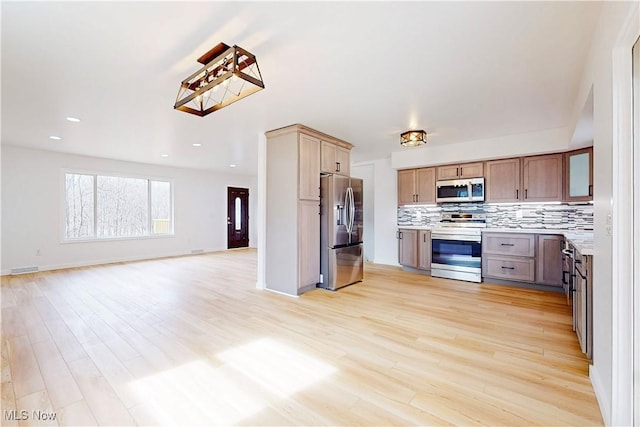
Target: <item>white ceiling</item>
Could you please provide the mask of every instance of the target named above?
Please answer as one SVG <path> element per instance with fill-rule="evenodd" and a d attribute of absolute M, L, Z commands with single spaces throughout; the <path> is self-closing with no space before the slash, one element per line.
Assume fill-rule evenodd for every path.
<path fill-rule="evenodd" d="M 424 128 L 430 135 L 430 144 L 445 144 L 569 126 L 580 79 L 601 4 L 594 2 L 221 2 L 2 2 L 2 144 L 15 145 L 150 163 L 229 171 L 229 163 L 237 164 L 236 172 L 256 173 L 258 134 L 298 122 L 355 144 L 352 159 L 357 162 L 386 157 L 399 149 L 399 133 L 410 128 Z M 200 67 L 195 59 L 219 42 L 240 45 L 256 55 L 267 89 L 202 118 L 172 109 L 180 81 Z M 65 121 L 66 115 L 82 118 L 80 124 Z M 62 141 L 50 141 L 49 135 L 61 135 Z"/>

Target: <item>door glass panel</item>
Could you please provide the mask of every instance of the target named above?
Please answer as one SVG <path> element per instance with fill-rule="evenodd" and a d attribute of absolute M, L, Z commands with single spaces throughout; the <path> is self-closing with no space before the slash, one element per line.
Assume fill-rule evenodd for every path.
<path fill-rule="evenodd" d="M 569 193 L 570 197 L 589 196 L 589 153 L 580 153 L 582 154 L 571 155 L 569 161 Z"/>
<path fill-rule="evenodd" d="M 235 202 L 235 230 L 240 232 L 241 228 L 241 201 L 240 197 L 236 197 Z"/>

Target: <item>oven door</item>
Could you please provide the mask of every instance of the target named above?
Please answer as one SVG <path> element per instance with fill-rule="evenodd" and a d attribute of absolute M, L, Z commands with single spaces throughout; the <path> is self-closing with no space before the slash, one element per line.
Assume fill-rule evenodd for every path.
<path fill-rule="evenodd" d="M 454 235 L 441 235 L 436 233 L 432 233 L 432 268 L 438 268 L 446 270 L 450 270 L 474 273 L 481 273 L 481 244 L 479 236 Z"/>

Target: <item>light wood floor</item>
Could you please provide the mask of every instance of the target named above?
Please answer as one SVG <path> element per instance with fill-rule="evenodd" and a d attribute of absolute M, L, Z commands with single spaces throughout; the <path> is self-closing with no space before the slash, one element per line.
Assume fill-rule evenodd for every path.
<path fill-rule="evenodd" d="M 235 425 L 602 425 L 602 421 L 588 376 L 588 362 L 582 355 L 571 327 L 571 312 L 562 295 L 501 286 L 434 279 L 402 272 L 399 268 L 367 265 L 365 282 L 333 292 L 318 289 L 296 298 L 255 289 L 256 253 L 252 249 L 212 254 L 2 277 L 2 425 L 37 425 L 33 412 L 55 413 L 56 419 L 41 424 L 80 425 Z M 28 421 L 6 420 L 6 410 L 26 411 Z"/>

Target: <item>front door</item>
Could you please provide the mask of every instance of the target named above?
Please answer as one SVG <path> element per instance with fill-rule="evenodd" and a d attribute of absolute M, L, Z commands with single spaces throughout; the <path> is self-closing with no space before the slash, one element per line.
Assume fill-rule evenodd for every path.
<path fill-rule="evenodd" d="M 249 243 L 249 226 L 248 222 L 249 218 L 248 212 L 249 194 L 249 190 L 245 188 L 228 187 L 228 215 L 227 219 L 228 233 L 228 249 L 244 247 L 248 247 Z"/>

